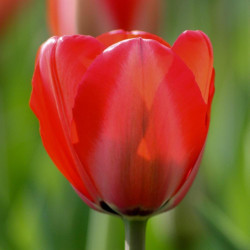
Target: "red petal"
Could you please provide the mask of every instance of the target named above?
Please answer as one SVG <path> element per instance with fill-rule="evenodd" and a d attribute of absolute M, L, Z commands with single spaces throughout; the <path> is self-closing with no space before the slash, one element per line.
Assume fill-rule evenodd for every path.
<path fill-rule="evenodd" d="M 100 208 L 99 203 L 99 202 L 97 203 L 93 202 L 93 201 L 86 198 L 86 194 L 85 194 L 81 192 L 73 186 L 72 186 L 75 191 L 82 200 L 91 208 L 99 212 L 107 212 L 107 211 Z"/>
<path fill-rule="evenodd" d="M 66 113 L 69 122 L 71 122 L 72 116 L 72 110 L 78 86 L 84 75 L 84 74 L 89 66 L 93 61 L 103 50 L 103 45 L 99 43 L 96 39 L 89 36 L 81 36 L 78 35 L 74 36 L 64 36 L 58 39 L 56 48 L 55 57 L 56 76 L 60 82 L 60 86 L 58 86 L 58 91 L 62 92 L 57 94 L 63 95 L 64 100 L 61 101 L 65 102 L 62 104 Z"/>
<path fill-rule="evenodd" d="M 129 32 L 122 30 L 116 30 L 114 31 L 108 32 L 101 35 L 97 37 L 98 40 L 106 46 L 104 47 L 109 47 L 109 46 L 126 39 L 135 38 L 140 37 L 146 39 L 150 39 L 155 40 L 168 47 L 170 47 L 170 45 L 165 41 L 161 38 L 153 34 L 142 31 L 133 31 Z"/>
<path fill-rule="evenodd" d="M 148 149 L 151 153 L 151 156 L 158 161 L 155 167 L 165 168 L 165 181 L 161 183 L 164 191 L 165 189 L 165 200 L 170 199 L 181 187 L 185 181 L 187 175 L 194 166 L 197 158 L 204 144 L 207 133 L 207 126 L 206 122 L 207 108 L 200 94 L 198 87 L 192 74 L 178 58 L 174 57 L 171 67 L 166 76 L 159 86 L 157 92 L 155 92 L 155 100 L 151 110 L 150 119 L 147 133 L 145 137 L 148 145 Z"/>
<path fill-rule="evenodd" d="M 109 205 L 117 207 L 126 214 L 128 208 L 132 210 L 138 207 L 143 210 L 153 210 L 159 207 L 166 198 L 172 196 L 183 182 L 188 172 L 194 165 L 204 143 L 207 130 L 205 125 L 206 115 L 206 107 L 192 73 L 186 66 L 170 49 L 156 41 L 137 38 L 121 42 L 110 47 L 101 55 L 94 62 L 86 73 L 82 85 L 80 85 L 73 113 L 78 140 L 74 146 L 82 163 L 86 166 L 103 198 Z"/>
<path fill-rule="evenodd" d="M 157 213 L 161 213 L 165 211 L 167 211 L 177 206 L 182 200 L 185 196 L 189 190 L 194 180 L 199 169 L 200 164 L 204 150 L 205 144 L 204 144 L 203 148 L 200 153 L 193 168 L 191 169 L 186 177 L 185 181 L 181 187 L 175 195 L 170 199 L 169 198 L 169 202 L 158 211 L 157 212 Z"/>
<path fill-rule="evenodd" d="M 208 100 L 213 67 L 213 55 L 212 46 L 209 39 L 203 32 L 199 31 L 186 31 L 180 35 L 174 44 L 172 49 L 176 54 L 180 56 L 183 61 L 184 61 L 194 74 L 196 81 L 200 88 L 203 98 L 207 104 Z"/>
<path fill-rule="evenodd" d="M 75 36 L 73 37 L 63 37 L 59 38 L 55 37 L 48 40 L 40 49 L 37 58 L 35 71 L 32 82 L 33 88 L 30 103 L 32 109 L 40 121 L 40 130 L 43 143 L 48 153 L 58 168 L 72 184 L 77 189 L 86 196 L 86 199 L 93 200 L 93 193 L 95 193 L 88 176 L 86 175 L 83 167 L 76 156 L 71 144 L 69 136 L 71 120 L 71 109 L 73 105 L 77 87 L 91 61 L 102 51 L 102 45 L 94 38 L 82 36 Z"/>

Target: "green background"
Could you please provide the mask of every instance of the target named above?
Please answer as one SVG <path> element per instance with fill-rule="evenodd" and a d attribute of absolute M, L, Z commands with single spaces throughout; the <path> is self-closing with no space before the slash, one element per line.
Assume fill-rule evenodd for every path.
<path fill-rule="evenodd" d="M 210 36 L 214 49 L 214 63 L 216 71 L 216 90 L 212 110 L 211 124 L 204 156 L 199 173 L 188 195 L 176 209 L 151 219 L 148 224 L 146 245 L 148 250 L 187 249 L 250 249 L 250 125 L 249 121 L 250 69 L 250 0 L 188 0 L 168 0 L 165 5 L 161 36 L 172 44 L 180 33 L 186 29 L 201 29 Z M 62 250 L 67 249 L 110 250 L 123 249 L 124 229 L 120 219 L 91 211 L 74 192 L 69 184 L 55 167 L 43 148 L 39 134 L 38 122 L 28 106 L 31 89 L 31 82 L 36 52 L 40 44 L 49 37 L 46 24 L 45 0 L 34 0 L 14 17 L 0 37 L 0 250 L 18 249 L 23 250 Z"/>

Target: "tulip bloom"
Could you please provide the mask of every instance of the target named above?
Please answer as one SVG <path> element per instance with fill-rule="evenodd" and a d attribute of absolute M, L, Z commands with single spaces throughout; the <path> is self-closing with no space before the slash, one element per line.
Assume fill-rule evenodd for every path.
<path fill-rule="evenodd" d="M 209 126 L 210 108 L 214 90 L 213 77 L 213 57 L 211 44 L 207 36 L 200 31 L 187 31 L 180 35 L 172 47 L 159 37 L 145 32 L 125 32 L 120 30 L 104 34 L 96 38 L 78 35 L 51 38 L 42 45 L 38 53 L 33 80 L 33 88 L 30 105 L 40 122 L 41 135 L 45 148 L 56 165 L 87 204 L 98 210 L 104 211 L 111 210 L 118 214 L 133 215 L 144 215 L 167 210 L 176 205 L 182 199 L 193 180 L 198 168 Z"/>
<path fill-rule="evenodd" d="M 144 29 L 152 32 L 156 32 L 158 28 L 160 19 L 160 13 L 162 1 L 160 0 L 81 0 L 47 0 L 49 24 L 52 32 L 55 35 L 68 35 L 80 33 L 87 34 L 99 34 L 108 31 L 108 30 L 121 28 L 126 30 L 137 29 Z"/>
<path fill-rule="evenodd" d="M 187 31 L 181 34 L 172 47 L 162 39 L 154 35 L 139 31 L 127 32 L 120 30 L 104 34 L 96 38 L 81 35 L 57 37 L 51 38 L 41 46 L 36 61 L 30 105 L 40 122 L 40 131 L 44 146 L 55 164 L 72 185 L 81 198 L 91 207 L 99 211 L 116 214 L 126 217 L 147 217 L 173 208 L 182 200 L 193 181 L 198 169 L 207 136 L 210 118 L 210 109 L 214 91 L 213 54 L 211 44 L 207 36 L 202 31 Z"/>

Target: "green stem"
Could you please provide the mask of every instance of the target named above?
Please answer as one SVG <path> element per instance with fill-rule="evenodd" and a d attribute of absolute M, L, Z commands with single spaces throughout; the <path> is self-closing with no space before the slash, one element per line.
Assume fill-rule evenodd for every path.
<path fill-rule="evenodd" d="M 146 226 L 147 220 L 130 220 L 124 219 L 125 227 L 125 250 L 145 250 L 145 238 Z"/>

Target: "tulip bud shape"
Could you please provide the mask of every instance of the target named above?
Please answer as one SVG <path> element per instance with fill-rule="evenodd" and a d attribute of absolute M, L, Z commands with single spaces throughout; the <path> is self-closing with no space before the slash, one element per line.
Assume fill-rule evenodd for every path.
<path fill-rule="evenodd" d="M 146 32 L 138 31 L 126 32 L 122 30 L 117 30 L 95 37 L 81 35 L 52 37 L 41 46 L 37 56 L 32 83 L 33 87 L 30 105 L 39 120 L 41 137 L 45 148 L 55 164 L 85 203 L 95 210 L 127 217 L 147 217 L 173 208 L 182 200 L 190 187 L 198 170 L 209 128 L 211 104 L 214 92 L 214 76 L 212 47 L 208 37 L 202 31 L 186 31 L 179 36 L 172 47 L 161 38 Z"/>

